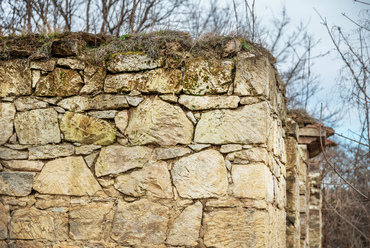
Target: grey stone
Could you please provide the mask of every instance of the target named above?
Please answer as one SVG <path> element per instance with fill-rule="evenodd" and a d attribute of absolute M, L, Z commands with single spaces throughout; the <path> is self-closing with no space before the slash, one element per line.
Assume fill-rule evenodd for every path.
<path fill-rule="evenodd" d="M 144 99 L 142 97 L 134 96 L 126 96 L 126 101 L 127 99 L 128 104 L 134 107 L 137 107 Z"/>
<path fill-rule="evenodd" d="M 0 172 L 0 195 L 3 194 L 13 196 L 26 196 L 30 194 L 32 189 L 33 184 L 33 180 L 34 174 L 30 172 Z"/>
<path fill-rule="evenodd" d="M 70 156 L 74 154 L 74 149 L 75 149 L 73 145 L 65 144 L 67 145 L 47 145 L 34 147 L 30 147 L 29 150 L 29 160 L 46 159 L 50 159 L 60 157 Z"/>
<path fill-rule="evenodd" d="M 229 144 L 225 145 L 222 145 L 220 149 L 220 152 L 223 153 L 228 153 L 236 151 L 242 150 L 242 145 L 238 144 Z"/>
<path fill-rule="evenodd" d="M 83 145 L 79 147 L 75 147 L 75 154 L 78 155 L 86 155 L 90 154 L 94 151 L 101 148 L 101 145 L 96 145 L 93 144 L 89 145 Z"/>
<path fill-rule="evenodd" d="M 96 118 L 105 119 L 114 119 L 116 115 L 119 112 L 116 110 L 107 110 L 103 111 L 90 111 L 86 114 L 88 115 Z"/>
<path fill-rule="evenodd" d="M 14 103 L 17 110 L 18 111 L 26 111 L 34 109 L 47 108 L 48 106 L 48 104 L 46 102 L 40 101 L 36 99 L 28 97 L 20 97 L 22 98 L 18 98 Z"/>
<path fill-rule="evenodd" d="M 4 147 L 0 147 L 0 159 L 10 160 L 15 159 L 27 159 L 28 157 L 28 151 L 21 151 L 15 150 L 8 148 Z"/>
<path fill-rule="evenodd" d="M 166 159 L 170 159 L 178 157 L 181 157 L 187 154 L 191 153 L 191 149 L 182 147 L 172 147 L 170 148 L 156 148 L 155 151 L 157 155 L 157 159 L 161 159 L 165 160 Z"/>
<path fill-rule="evenodd" d="M 212 145 L 206 144 L 191 144 L 187 146 L 190 147 L 192 150 L 197 152 L 207 148 L 211 146 Z"/>

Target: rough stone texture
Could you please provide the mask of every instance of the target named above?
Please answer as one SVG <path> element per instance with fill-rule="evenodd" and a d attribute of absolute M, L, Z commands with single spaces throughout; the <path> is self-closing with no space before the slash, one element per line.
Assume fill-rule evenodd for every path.
<path fill-rule="evenodd" d="M 59 102 L 58 105 L 63 108 L 76 112 L 82 112 L 93 109 L 98 110 L 104 110 L 117 109 L 128 108 L 129 106 L 125 97 L 120 95 L 99 95 L 93 98 L 90 98 L 82 96 L 77 96 L 65 99 Z"/>
<path fill-rule="evenodd" d="M 237 163 L 248 162 L 246 163 L 255 162 L 262 162 L 266 164 L 266 165 L 270 164 L 269 160 L 268 153 L 265 148 L 253 148 L 245 150 L 229 153 L 226 157 L 226 159 L 234 162 Z"/>
<path fill-rule="evenodd" d="M 113 222 L 113 227 L 111 237 L 114 240 L 125 245 L 136 245 L 140 247 L 147 245 L 150 247 L 163 244 L 166 238 L 167 226 L 169 219 L 169 208 L 144 199 L 132 203 L 128 203 L 123 201 L 119 201 Z"/>
<path fill-rule="evenodd" d="M 56 60 L 52 59 L 53 60 L 41 61 L 31 61 L 30 63 L 30 67 L 31 69 L 40 70 L 47 72 L 50 72 L 54 70 L 56 65 Z"/>
<path fill-rule="evenodd" d="M 31 74 L 29 68 L 27 68 L 27 60 L 22 60 L 18 59 L 20 60 L 0 61 L 0 97 L 14 96 L 25 95 L 30 95 L 32 90 L 31 85 Z"/>
<path fill-rule="evenodd" d="M 208 247 L 212 247 L 219 248 L 223 247 L 234 248 L 263 247 L 267 247 L 267 242 L 265 234 L 268 223 L 268 213 L 251 209 L 250 210 L 242 208 L 231 208 L 225 209 L 215 210 L 211 212 L 205 212 L 203 221 L 204 229 L 204 244 Z"/>
<path fill-rule="evenodd" d="M 30 194 L 32 189 L 34 173 L 24 172 L 0 172 L 0 195 L 3 194 L 13 196 L 26 196 Z"/>
<path fill-rule="evenodd" d="M 105 119 L 114 119 L 116 115 L 119 112 L 116 110 L 105 110 L 101 111 L 90 111 L 87 113 L 88 115 L 96 118 Z"/>
<path fill-rule="evenodd" d="M 129 53 L 125 54 L 116 54 L 111 56 L 108 65 L 107 69 L 112 72 L 114 73 L 121 72 L 127 72 L 147 70 L 156 68 L 161 66 L 162 62 L 161 60 L 154 60 L 150 58 L 146 55 L 141 53 Z"/>
<path fill-rule="evenodd" d="M 242 150 L 242 145 L 238 144 L 229 144 L 225 145 L 222 145 L 220 149 L 220 152 L 223 153 L 228 153 L 236 151 Z"/>
<path fill-rule="evenodd" d="M 224 158 L 220 153 L 214 150 L 206 150 L 180 159 L 175 163 L 171 172 L 174 184 L 181 197 L 195 199 L 199 198 L 220 197 L 226 194 L 227 188 L 228 187 L 227 174 Z"/>
<path fill-rule="evenodd" d="M 44 163 L 41 161 L 36 161 L 18 160 L 12 160 L 6 161 L 4 160 L 0 162 L 3 164 L 4 168 L 5 167 L 12 170 L 23 171 L 35 171 L 33 172 L 41 171 L 42 167 L 43 169 Z"/>
<path fill-rule="evenodd" d="M 138 73 L 134 74 L 130 73 L 117 74 L 113 75 L 107 75 L 104 85 L 104 92 L 109 93 L 130 92 L 128 91 L 137 90 L 144 93 L 180 93 L 182 89 L 182 82 L 181 84 L 182 75 L 181 70 L 174 70 L 159 68 L 161 69 L 152 70 Z"/>
<path fill-rule="evenodd" d="M 15 117 L 14 124 L 18 139 L 20 144 L 28 144 L 41 145 L 49 143 L 58 143 L 61 141 L 58 121 L 57 117 L 57 113 L 52 107 L 47 109 L 40 109 L 32 110 L 24 112 L 17 113 Z"/>
<path fill-rule="evenodd" d="M 62 56 L 78 56 L 80 52 L 86 44 L 85 42 L 77 39 L 71 38 L 63 38 L 65 39 L 60 39 L 54 40 L 51 47 L 52 51 L 51 51 L 53 55 Z"/>
<path fill-rule="evenodd" d="M 58 103 L 58 107 L 59 106 L 65 109 L 76 112 L 81 112 L 86 111 L 92 109 L 90 106 L 90 98 L 89 98 L 82 96 L 77 96 L 73 97 L 64 99 Z"/>
<path fill-rule="evenodd" d="M 60 128 L 64 135 L 64 139 L 68 141 L 81 143 L 84 144 L 107 145 L 113 144 L 116 139 L 116 129 L 112 125 L 105 121 L 97 118 L 71 112 L 66 112 L 63 116 L 62 120 L 60 124 Z"/>
<path fill-rule="evenodd" d="M 212 145 L 206 144 L 192 144 L 188 145 L 192 150 L 197 152 L 207 148 L 211 146 Z"/>
<path fill-rule="evenodd" d="M 91 65 L 87 65 L 84 71 L 84 81 L 85 85 L 83 87 L 80 92 L 80 94 L 92 94 L 103 90 L 103 85 L 106 75 L 106 68 L 104 67 L 100 67 Z"/>
<path fill-rule="evenodd" d="M 200 202 L 196 202 L 196 203 L 184 209 L 178 217 L 174 221 L 170 229 L 166 243 L 172 245 L 177 246 L 181 245 L 186 246 L 196 246 L 199 237 L 200 227 L 201 227 L 202 211 L 203 206 Z"/>
<path fill-rule="evenodd" d="M 240 53 L 237 60 L 236 65 L 236 71 L 234 85 L 234 94 L 239 95 L 245 96 L 256 95 L 269 96 L 269 62 L 267 57 L 253 56 L 252 58 L 250 53 Z"/>
<path fill-rule="evenodd" d="M 0 147 L 0 159 L 10 160 L 15 159 L 27 159 L 28 157 L 28 151 L 21 151 L 15 150 L 8 148 L 4 147 Z"/>
<path fill-rule="evenodd" d="M 178 97 L 176 95 L 172 94 L 164 94 L 166 95 L 161 95 L 159 96 L 160 98 L 161 99 L 168 102 L 173 103 L 177 103 L 178 99 Z"/>
<path fill-rule="evenodd" d="M 157 155 L 157 159 L 169 159 L 179 157 L 181 157 L 187 154 L 191 153 L 191 149 L 187 148 L 179 147 L 174 147 L 170 148 L 159 148 L 155 149 L 155 151 Z"/>
<path fill-rule="evenodd" d="M 207 93 L 225 93 L 228 91 L 229 87 L 232 82 L 232 71 L 234 67 L 234 63 L 230 60 L 225 60 L 221 61 L 215 60 L 208 60 L 201 58 L 194 58 L 187 60 L 187 66 L 184 79 L 183 87 L 183 91 L 185 94 L 198 95 L 203 95 Z"/>
<path fill-rule="evenodd" d="M 83 85 L 83 81 L 80 75 L 77 71 L 73 70 L 60 68 L 56 68 L 55 70 L 39 80 L 36 86 L 35 94 L 38 96 L 61 96 L 65 97 L 68 96 L 77 95 L 80 91 Z"/>
<path fill-rule="evenodd" d="M 67 157 L 53 160 L 47 163 L 46 164 L 40 174 L 36 177 L 33 188 L 40 193 L 47 194 L 70 195 L 76 196 L 93 195 L 98 191 L 102 189 L 90 171 L 87 167 L 82 157 Z"/>
<path fill-rule="evenodd" d="M 177 106 L 174 106 L 161 100 L 153 100 L 147 99 L 132 111 L 126 133 L 128 136 L 131 143 L 135 145 L 156 144 L 163 146 L 166 146 L 180 144 L 190 144 L 192 140 L 193 129 L 193 124 L 188 119 L 182 109 Z"/>
<path fill-rule="evenodd" d="M 141 170 L 133 171 L 132 173 L 121 175 L 117 177 L 114 186 L 117 190 L 127 195 L 138 197 L 145 195 L 153 196 L 159 198 L 173 198 L 171 180 L 167 164 L 166 162 L 157 162 L 144 166 Z"/>
<path fill-rule="evenodd" d="M 64 145 L 47 145 L 43 146 L 31 147 L 29 149 L 29 160 L 46 159 L 50 159 L 60 157 L 70 156 L 74 154 L 74 150 L 75 150 L 73 145 L 66 144 Z"/>
<path fill-rule="evenodd" d="M 1 102 L 0 105 L 0 128 L 1 126 L 0 133 L 0 145 L 2 145 L 6 143 L 13 134 L 13 123 L 16 111 L 16 110 L 13 103 L 5 103 Z"/>
<path fill-rule="evenodd" d="M 178 101 L 178 102 L 186 107 L 191 110 L 201 110 L 212 109 L 233 108 L 237 108 L 240 100 L 238 96 L 197 96 L 181 95 Z"/>
<path fill-rule="evenodd" d="M 63 58 L 59 58 L 57 61 L 57 63 L 59 66 L 71 69 L 78 70 L 84 70 L 85 68 L 85 62 L 80 60 L 74 59 Z"/>
<path fill-rule="evenodd" d="M 218 145 L 232 143 L 240 143 L 245 144 L 254 143 L 265 143 L 267 138 L 268 132 L 267 133 L 269 112 L 267 103 L 259 103 L 257 104 L 244 106 L 235 110 L 214 110 L 203 113 L 201 118 L 196 127 L 194 141 L 200 143 L 209 143 Z"/>
<path fill-rule="evenodd" d="M 64 240 L 68 238 L 68 219 L 66 215 L 49 211 L 44 211 L 38 210 L 34 208 L 24 209 L 15 210 L 12 216 L 9 226 L 9 235 L 11 239 L 44 239 L 52 241 Z"/>
<path fill-rule="evenodd" d="M 16 99 L 14 103 L 17 110 L 18 111 L 26 111 L 34 109 L 45 108 L 49 107 L 48 103 L 32 98 L 21 97 L 21 98 Z"/>
<path fill-rule="evenodd" d="M 10 220 L 10 218 L 9 207 L 0 202 L 0 240 L 3 240 L 8 238 L 8 224 Z M 0 246 L 1 248 L 1 244 Z"/>
<path fill-rule="evenodd" d="M 116 126 L 121 133 L 125 133 L 126 128 L 127 128 L 129 116 L 128 115 L 128 111 L 121 111 L 116 115 L 114 119 L 115 121 Z"/>
<path fill-rule="evenodd" d="M 83 145 L 79 147 L 75 147 L 75 154 L 78 155 L 86 155 L 90 154 L 94 151 L 101 148 L 101 146 L 99 145 Z"/>
<path fill-rule="evenodd" d="M 126 99 L 129 105 L 135 107 L 137 107 L 144 99 L 144 98 L 137 96 L 126 96 Z"/>
<path fill-rule="evenodd" d="M 150 148 L 142 146 L 127 147 L 123 146 L 115 145 L 102 148 L 99 156 L 95 166 L 95 172 L 98 177 L 111 174 L 117 174 L 135 168 L 142 168 L 146 164 L 150 162 L 154 161 L 154 150 Z"/>

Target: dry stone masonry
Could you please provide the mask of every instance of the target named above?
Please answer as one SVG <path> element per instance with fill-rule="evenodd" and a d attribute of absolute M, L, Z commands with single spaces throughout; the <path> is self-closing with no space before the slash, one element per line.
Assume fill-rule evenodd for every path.
<path fill-rule="evenodd" d="M 299 229 L 298 222 L 312 210 L 299 211 L 299 202 L 308 203 L 306 172 L 301 172 L 298 152 L 304 153 L 295 137 L 290 136 L 285 140 L 286 111 L 283 85 L 277 73 L 272 56 L 260 49 L 243 51 L 236 47 L 234 51 L 225 50 L 230 56 L 223 58 L 213 58 L 185 55 L 180 66 L 164 62 L 165 58 L 154 59 L 141 52 L 120 53 L 111 56 L 105 67 L 91 65 L 77 58 L 81 47 L 77 40 L 63 39 L 52 42 L 53 59 L 45 60 L 16 59 L 0 62 L 0 247 L 49 247 L 53 248 L 104 247 L 110 248 L 139 247 L 163 248 L 168 247 L 287 247 L 300 247 L 289 245 L 286 240 L 299 244 L 302 235 L 308 234 L 308 230 Z M 294 223 L 286 229 L 286 217 Z"/>

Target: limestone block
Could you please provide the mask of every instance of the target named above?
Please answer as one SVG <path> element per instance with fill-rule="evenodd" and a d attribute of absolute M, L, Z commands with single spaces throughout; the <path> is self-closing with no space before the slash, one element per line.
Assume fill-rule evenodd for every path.
<path fill-rule="evenodd" d="M 82 89 L 81 88 L 80 94 L 92 94 L 103 90 L 104 81 L 106 76 L 106 68 L 104 67 L 95 66 L 91 65 L 87 65 L 84 70 L 84 82 L 85 84 Z"/>
<path fill-rule="evenodd" d="M 225 145 L 222 145 L 220 149 L 220 152 L 223 153 L 228 153 L 236 151 L 242 150 L 242 145 L 238 144 L 229 144 Z"/>
<path fill-rule="evenodd" d="M 63 116 L 60 124 L 60 128 L 64 135 L 64 139 L 68 141 L 75 142 L 83 144 L 108 145 L 113 144 L 116 139 L 116 129 L 110 124 L 106 121 L 93 117 L 71 112 L 66 112 Z"/>
<path fill-rule="evenodd" d="M 34 109 L 46 108 L 49 106 L 48 103 L 32 98 L 28 97 L 21 97 L 16 100 L 15 101 L 14 103 L 17 110 L 18 111 L 26 111 Z"/>
<path fill-rule="evenodd" d="M 70 156 L 73 155 L 75 150 L 73 145 L 67 144 L 63 145 L 47 145 L 34 147 L 30 147 L 29 150 L 29 160 L 46 159 L 50 159 L 60 157 Z"/>
<path fill-rule="evenodd" d="M 241 198 L 264 199 L 269 202 L 273 201 L 274 194 L 273 183 L 273 178 L 271 173 L 266 165 L 262 163 L 250 163 L 252 164 L 244 165 L 234 164 L 232 167 L 232 178 L 234 183 L 233 194 L 236 197 Z"/>
<path fill-rule="evenodd" d="M 117 190 L 127 195 L 138 197 L 145 195 L 153 196 L 159 198 L 171 198 L 173 197 L 171 180 L 167 164 L 166 162 L 155 162 L 157 163 L 152 163 L 145 166 L 140 170 L 136 170 L 128 174 L 121 175 L 117 177 L 114 186 Z"/>
<path fill-rule="evenodd" d="M 95 162 L 96 161 L 98 156 L 100 152 L 99 151 L 95 151 L 97 152 L 94 152 L 89 155 L 84 157 L 84 159 L 88 167 L 91 168 L 91 167 Z"/>
<path fill-rule="evenodd" d="M 57 117 L 57 113 L 52 107 L 47 109 L 39 109 L 22 112 L 17 113 L 15 117 L 14 124 L 18 139 L 20 144 L 30 144 L 41 145 L 49 143 L 58 143 L 61 141 L 60 134 L 59 126 Z"/>
<path fill-rule="evenodd" d="M 31 61 L 30 64 L 30 68 L 32 69 L 41 70 L 46 72 L 50 72 L 54 70 L 56 65 L 56 60 L 51 59 L 53 60 L 41 61 Z"/>
<path fill-rule="evenodd" d="M 269 111 L 267 103 L 260 103 L 252 105 L 246 105 L 235 110 L 213 110 L 203 113 L 201 118 L 196 127 L 194 141 L 198 143 L 209 143 L 219 145 L 233 143 L 252 144 L 261 143 L 265 143 L 268 135 L 269 119 L 268 121 Z"/>
<path fill-rule="evenodd" d="M 155 160 L 154 150 L 150 148 L 142 146 L 127 147 L 123 146 L 116 145 L 112 146 L 109 146 L 102 148 L 99 156 L 95 166 L 95 170 L 96 176 L 100 177 L 106 175 L 113 174 L 117 174 L 135 168 L 142 168 L 146 164 Z"/>
<path fill-rule="evenodd" d="M 160 59 L 154 60 L 142 53 L 129 53 L 125 54 L 119 53 L 118 54 L 112 55 L 109 60 L 107 69 L 112 72 L 114 73 L 121 72 L 130 72 L 135 71 L 148 70 L 156 68 L 161 66 L 162 65 L 162 61 Z"/>
<path fill-rule="evenodd" d="M 228 91 L 229 87 L 232 82 L 232 71 L 234 67 L 234 63 L 230 60 L 223 60 L 221 61 L 212 59 L 208 60 L 201 58 L 193 58 L 186 61 L 187 68 L 185 74 L 183 86 L 183 91 L 185 94 L 198 95 L 225 93 Z"/>
<path fill-rule="evenodd" d="M 79 147 L 75 147 L 75 154 L 78 155 L 88 155 L 92 153 L 94 151 L 101 148 L 101 146 L 100 145 L 96 145 L 92 144 L 90 145 L 83 145 Z"/>
<path fill-rule="evenodd" d="M 192 110 L 201 110 L 212 109 L 233 108 L 237 108 L 240 100 L 238 96 L 197 96 L 181 95 L 178 101 L 181 105 L 183 105 L 189 109 Z"/>
<path fill-rule="evenodd" d="M 230 208 L 226 209 L 215 210 L 211 212 L 205 212 L 203 221 L 204 229 L 204 244 L 208 247 L 222 248 L 223 247 L 234 248 L 267 247 L 267 239 L 268 213 L 262 211 L 250 210 L 242 208 Z"/>
<path fill-rule="evenodd" d="M 70 205 L 70 196 L 64 196 L 56 195 L 52 196 L 48 195 L 38 195 L 36 196 L 37 200 L 35 204 L 35 207 L 42 210 L 50 208 L 54 208 L 69 207 Z"/>
<path fill-rule="evenodd" d="M 167 148 L 159 148 L 155 149 L 155 151 L 157 155 L 157 159 L 161 159 L 165 160 L 166 159 L 170 159 L 178 157 L 181 157 L 187 154 L 191 153 L 191 149 L 182 147 L 171 147 Z"/>
<path fill-rule="evenodd" d="M 72 97 L 61 100 L 58 104 L 58 106 L 68 110 L 78 112 L 83 112 L 92 109 L 90 106 L 90 98 L 89 98 L 82 96 L 74 96 L 76 97 Z"/>
<path fill-rule="evenodd" d="M 201 227 L 202 211 L 203 206 L 200 202 L 196 202 L 196 203 L 184 209 L 178 217 L 174 221 L 170 229 L 166 243 L 172 245 L 177 246 L 181 245 L 186 246 L 196 246 L 199 237 L 200 227 Z"/>
<path fill-rule="evenodd" d="M 111 238 L 121 244 L 126 245 L 136 245 L 140 247 L 147 245 L 150 247 L 163 244 L 166 238 L 166 234 L 168 229 L 167 225 L 169 220 L 169 215 L 170 213 L 169 208 L 154 202 L 149 201 L 145 199 L 140 200 L 132 203 L 128 203 L 124 201 L 119 201 L 113 222 L 113 226 L 111 234 Z"/>
<path fill-rule="evenodd" d="M 116 126 L 119 130 L 121 133 L 125 133 L 126 128 L 127 128 L 129 116 L 128 115 L 128 111 L 123 110 L 116 115 L 114 119 L 115 121 Z"/>
<path fill-rule="evenodd" d="M 155 99 L 153 100 L 147 99 L 131 112 L 130 119 L 126 132 L 131 143 L 135 145 L 156 144 L 163 146 L 167 146 L 179 144 L 190 144 L 192 140 L 193 132 L 194 127 L 181 108 L 170 104 L 161 100 Z"/>
<path fill-rule="evenodd" d="M 65 97 L 79 94 L 80 91 L 83 85 L 83 81 L 80 75 L 77 71 L 73 70 L 60 68 L 56 68 L 55 70 L 39 80 L 36 86 L 35 94 L 38 96 L 60 96 Z"/>
<path fill-rule="evenodd" d="M 242 161 L 253 162 L 262 162 L 268 165 L 270 160 L 267 152 L 266 149 L 258 147 L 259 148 L 253 148 L 245 150 L 229 153 L 226 157 L 227 160 L 232 161 L 235 163 L 244 162 Z"/>
<path fill-rule="evenodd" d="M 34 174 L 29 172 L 0 172 L 0 195 L 3 194 L 13 196 L 26 196 L 30 194 L 32 189 L 33 181 Z"/>
<path fill-rule="evenodd" d="M 13 123 L 16 111 L 16 110 L 13 103 L 5 103 L 1 102 L 0 105 L 0 127 L 1 125 L 0 134 L 0 145 L 2 145 L 6 143 L 13 134 Z"/>
<path fill-rule="evenodd" d="M 44 163 L 41 161 L 37 161 L 19 160 L 10 160 L 6 161 L 4 160 L 0 162 L 3 164 L 4 168 L 5 167 L 12 170 L 23 171 L 31 171 L 36 172 L 41 171 L 42 167 L 43 169 Z"/>
<path fill-rule="evenodd" d="M 89 104 L 91 109 L 102 110 L 108 110 L 113 109 L 115 110 L 124 108 L 128 108 L 130 107 L 127 102 L 126 97 L 122 95 L 114 95 L 102 94 L 90 99 L 90 103 Z"/>
<path fill-rule="evenodd" d="M 226 195 L 227 189 L 228 187 L 227 172 L 223 156 L 218 151 L 212 150 L 206 150 L 180 159 L 175 163 L 171 172 L 174 185 L 175 185 L 180 196 L 186 198 L 191 198 L 195 199 L 199 198 L 220 197 Z"/>
<path fill-rule="evenodd" d="M 247 96 L 254 96 L 256 95 L 269 96 L 269 62 L 267 57 L 255 56 L 251 57 L 249 53 L 239 53 L 236 64 L 236 71 L 234 83 L 234 92 L 236 95 Z"/>
<path fill-rule="evenodd" d="M 30 95 L 32 92 L 31 78 L 31 74 L 30 70 L 27 66 L 27 60 L 17 59 L 19 60 L 0 61 L 0 97 L 14 96 L 25 95 Z"/>
<path fill-rule="evenodd" d="M 158 69 L 136 73 L 135 74 L 129 73 L 115 74 L 111 75 L 107 75 L 104 85 L 104 92 L 109 93 L 129 92 L 133 90 L 137 90 L 144 93 L 160 93 L 164 94 L 169 93 L 180 93 L 182 89 L 182 75 L 181 70 L 166 69 L 160 68 Z"/>
<path fill-rule="evenodd" d="M 8 238 L 8 224 L 10 220 L 9 206 L 3 205 L 4 204 L 0 202 L 0 240 L 3 240 Z M 1 248 L 1 244 L 0 246 Z"/>
<path fill-rule="evenodd" d="M 63 39 L 58 39 L 54 40 L 51 47 L 51 51 L 53 55 L 68 57 L 69 56 L 77 56 L 79 55 L 81 50 L 85 47 L 86 43 L 85 41 L 71 38 L 65 38 Z"/>
<path fill-rule="evenodd" d="M 9 242 L 9 246 L 4 247 L 6 248 L 20 248 L 18 247 L 27 248 L 45 248 L 45 244 L 43 242 L 32 240 L 14 240 L 13 242 Z M 0 246 L 2 248 L 4 248 L 2 247 Z"/>
<path fill-rule="evenodd" d="M 240 104 L 243 105 L 249 105 L 261 102 L 262 101 L 264 101 L 258 97 L 250 97 L 246 96 L 248 97 L 240 97 Z"/>
<path fill-rule="evenodd" d="M 51 161 L 46 164 L 40 174 L 36 177 L 33 188 L 40 193 L 47 194 L 70 195 L 76 196 L 93 195 L 98 191 L 102 189 L 86 165 L 82 157 L 78 157 L 69 157 L 56 159 Z"/>
<path fill-rule="evenodd" d="M 178 97 L 176 95 L 172 94 L 164 94 L 166 95 L 161 95 L 158 97 L 164 101 L 172 103 L 177 103 L 178 99 Z"/>
<path fill-rule="evenodd" d="M 4 147 L 0 147 L 0 159 L 10 160 L 15 159 L 27 159 L 28 157 L 28 151 L 20 151 Z"/>
<path fill-rule="evenodd" d="M 135 107 L 137 107 L 144 99 L 144 98 L 137 96 L 126 96 L 126 99 L 129 105 Z"/>
<path fill-rule="evenodd" d="M 61 58 L 60 57 L 57 61 L 57 64 L 62 67 L 71 69 L 76 70 L 84 70 L 85 68 L 85 62 L 77 59 Z"/>
<path fill-rule="evenodd" d="M 116 110 L 105 110 L 101 111 L 90 111 L 87 113 L 88 115 L 96 118 L 105 119 L 114 119 L 116 115 L 119 112 Z"/>
<path fill-rule="evenodd" d="M 32 84 L 32 88 L 35 88 L 42 75 L 41 76 L 41 71 L 39 70 L 32 70 L 31 73 Z"/>
<path fill-rule="evenodd" d="M 38 210 L 34 208 L 22 208 L 14 211 L 9 225 L 9 233 L 10 239 L 44 239 L 52 241 L 64 240 L 68 238 L 68 219 L 66 215 L 49 211 L 44 211 Z"/>
<path fill-rule="evenodd" d="M 189 147 L 194 151 L 198 152 L 211 146 L 212 145 L 206 144 L 191 144 L 187 146 Z"/>

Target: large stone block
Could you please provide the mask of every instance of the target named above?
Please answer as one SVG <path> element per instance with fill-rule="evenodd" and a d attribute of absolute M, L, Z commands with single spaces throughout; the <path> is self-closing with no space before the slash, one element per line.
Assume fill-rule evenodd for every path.
<path fill-rule="evenodd" d="M 181 95 L 178 101 L 178 102 L 186 107 L 191 110 L 201 110 L 212 109 L 233 108 L 237 108 L 240 100 L 238 96 L 197 96 Z"/>
<path fill-rule="evenodd" d="M 23 112 L 17 113 L 15 117 L 14 124 L 18 139 L 20 144 L 26 144 L 41 145 L 49 143 L 59 143 L 61 140 L 59 127 L 57 113 L 52 107 L 47 109 L 39 109 Z"/>
<path fill-rule="evenodd" d="M 129 92 L 135 90 L 145 93 L 180 93 L 182 89 L 182 75 L 181 70 L 166 69 L 161 68 L 153 70 L 132 74 L 133 73 L 128 73 L 109 75 L 107 77 L 104 84 L 104 92 L 109 93 Z"/>
<path fill-rule="evenodd" d="M 100 177 L 106 175 L 113 174 L 117 174 L 135 168 L 141 168 L 147 163 L 155 161 L 155 157 L 154 150 L 150 148 L 142 146 L 127 147 L 116 145 L 102 148 L 95 166 L 95 170 L 96 176 Z"/>
<path fill-rule="evenodd" d="M 82 157 L 78 157 L 69 157 L 56 159 L 51 161 L 46 164 L 40 174 L 36 178 L 34 184 L 34 189 L 43 194 L 71 195 L 76 196 L 93 195 L 102 189 L 86 165 Z"/>
<path fill-rule="evenodd" d="M 83 87 L 80 92 L 80 94 L 92 94 L 103 90 L 104 81 L 106 76 L 106 69 L 105 67 L 101 67 L 89 65 L 87 65 L 84 71 L 84 81 L 85 85 Z"/>
<path fill-rule="evenodd" d="M 16 100 L 15 101 L 14 103 L 17 110 L 18 111 L 28 111 L 28 110 L 44 108 L 48 107 L 48 103 L 41 101 L 38 100 L 34 98 L 28 97 L 21 97 Z"/>
<path fill-rule="evenodd" d="M 142 53 L 127 53 L 125 54 L 119 53 L 111 56 L 109 60 L 107 69 L 112 72 L 114 73 L 121 72 L 128 72 L 137 71 L 148 70 L 160 67 L 162 65 L 162 61 L 159 59 L 155 60 Z"/>
<path fill-rule="evenodd" d="M 30 95 L 32 90 L 31 79 L 31 74 L 30 70 L 27 65 L 27 60 L 12 60 L 8 61 L 0 61 L 0 97 L 14 96 L 25 95 Z"/>
<path fill-rule="evenodd" d="M 139 247 L 155 247 L 155 245 L 164 245 L 168 228 L 169 214 L 169 208 L 159 204 L 144 199 L 132 203 L 128 203 L 123 201 L 119 201 L 113 222 L 113 226 L 111 234 L 111 238 L 119 243 L 130 246 L 135 245 Z"/>
<path fill-rule="evenodd" d="M 34 174 L 29 172 L 0 172 L 0 195 L 3 194 L 13 196 L 26 196 L 30 194 L 32 189 L 34 178 Z"/>
<path fill-rule="evenodd" d="M 0 134 L 0 145 L 2 145 L 6 143 L 13 134 L 13 123 L 16 111 L 13 103 L 5 103 L 1 102 L 0 105 L 0 127 L 1 125 Z"/>
<path fill-rule="evenodd" d="M 161 100 L 155 99 L 153 100 L 147 99 L 138 106 L 138 107 L 131 112 L 130 119 L 126 132 L 131 143 L 135 145 L 156 144 L 163 146 L 175 145 L 178 144 L 190 144 L 192 140 L 194 127 L 181 108 L 170 104 Z"/>
<path fill-rule="evenodd" d="M 27 159 L 28 157 L 28 151 L 20 151 L 9 148 L 4 147 L 0 147 L 0 159 L 10 160 L 15 159 Z"/>
<path fill-rule="evenodd" d="M 63 116 L 60 124 L 60 128 L 64 135 L 64 139 L 71 142 L 75 142 L 85 144 L 105 145 L 109 145 L 114 143 L 116 139 L 116 128 L 110 124 L 106 121 L 93 117 L 71 112 L 66 112 Z"/>
<path fill-rule="evenodd" d="M 60 96 L 65 97 L 79 94 L 80 91 L 83 86 L 83 81 L 80 74 L 77 71 L 73 70 L 60 68 L 56 68 L 55 70 L 44 77 L 41 77 L 36 86 L 35 94 L 38 96 Z"/>
<path fill-rule="evenodd" d="M 125 96 L 121 95 L 110 95 L 105 94 L 90 98 L 83 96 L 77 96 L 64 99 L 58 103 L 59 106 L 68 110 L 76 112 L 82 112 L 93 109 L 98 110 L 108 110 L 112 109 L 116 110 L 118 109 L 129 108 L 129 104 L 128 104 Z"/>
<path fill-rule="evenodd" d="M 212 150 L 207 150 L 194 154 L 190 155 L 179 160 L 175 163 L 171 172 L 174 184 L 181 197 L 195 199 L 199 198 L 220 197 L 226 195 L 228 187 L 227 172 L 225 162 L 223 156 L 218 151 Z"/>
<path fill-rule="evenodd" d="M 219 145 L 231 143 L 235 143 L 248 144 L 265 143 L 268 136 L 269 119 L 269 109 L 267 103 L 263 102 L 264 103 L 259 103 L 242 107 L 235 110 L 214 110 L 203 113 L 196 127 L 194 141 L 198 143 L 209 143 Z"/>

